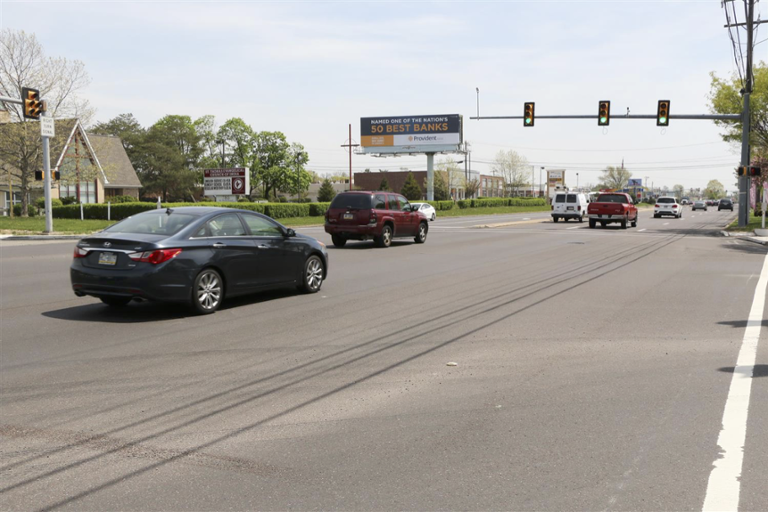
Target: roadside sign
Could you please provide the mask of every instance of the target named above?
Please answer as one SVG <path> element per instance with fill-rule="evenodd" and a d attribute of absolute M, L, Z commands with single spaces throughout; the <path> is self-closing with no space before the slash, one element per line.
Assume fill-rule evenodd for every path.
<path fill-rule="evenodd" d="M 204 195 L 209 196 L 242 195 L 246 195 L 250 193 L 250 182 L 247 168 L 226 168 L 224 169 L 204 169 Z"/>
<path fill-rule="evenodd" d="M 42 116 L 40 117 L 41 137 L 54 137 L 55 135 L 54 122 L 54 118 L 50 117 Z"/>

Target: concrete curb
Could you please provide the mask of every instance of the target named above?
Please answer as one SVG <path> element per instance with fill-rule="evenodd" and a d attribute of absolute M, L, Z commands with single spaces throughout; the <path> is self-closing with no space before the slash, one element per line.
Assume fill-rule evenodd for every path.
<path fill-rule="evenodd" d="M 739 238 L 745 240 L 765 246 L 768 245 L 768 238 L 755 237 L 749 236 L 745 236 L 747 237 L 741 237 Z"/>

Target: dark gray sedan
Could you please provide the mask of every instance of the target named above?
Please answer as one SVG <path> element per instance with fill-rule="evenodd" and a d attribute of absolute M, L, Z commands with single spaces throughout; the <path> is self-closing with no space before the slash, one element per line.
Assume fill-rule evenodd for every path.
<path fill-rule="evenodd" d="M 276 288 L 295 286 L 307 293 L 317 293 L 327 275 L 328 259 L 325 245 L 311 237 L 301 235 L 264 215 L 251 211 L 209 207 L 181 207 L 144 212 L 128 218 L 79 242 L 76 247 L 70 273 L 73 290 L 77 296 L 96 296 L 109 306 L 125 306 L 132 300 L 148 300 L 190 303 L 196 312 L 206 314 L 216 312 L 224 298 Z"/>

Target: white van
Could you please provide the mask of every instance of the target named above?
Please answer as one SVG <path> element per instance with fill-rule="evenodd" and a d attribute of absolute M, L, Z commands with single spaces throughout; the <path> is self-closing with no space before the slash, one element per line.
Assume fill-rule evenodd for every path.
<path fill-rule="evenodd" d="M 554 223 L 561 219 L 567 220 L 572 219 L 579 220 L 581 223 L 587 214 L 588 199 L 584 193 L 570 192 L 560 192 L 555 195 L 552 204 L 552 216 Z"/>

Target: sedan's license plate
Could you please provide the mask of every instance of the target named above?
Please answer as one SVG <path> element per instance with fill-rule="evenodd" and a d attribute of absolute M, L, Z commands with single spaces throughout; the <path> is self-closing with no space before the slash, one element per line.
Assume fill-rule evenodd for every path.
<path fill-rule="evenodd" d="M 343 215 L 343 219 L 346 220 L 352 220 L 354 217 L 354 215 L 350 213 L 346 213 Z"/>
<path fill-rule="evenodd" d="M 116 265 L 117 255 L 118 254 L 110 252 L 100 252 L 98 263 L 102 265 Z"/>

